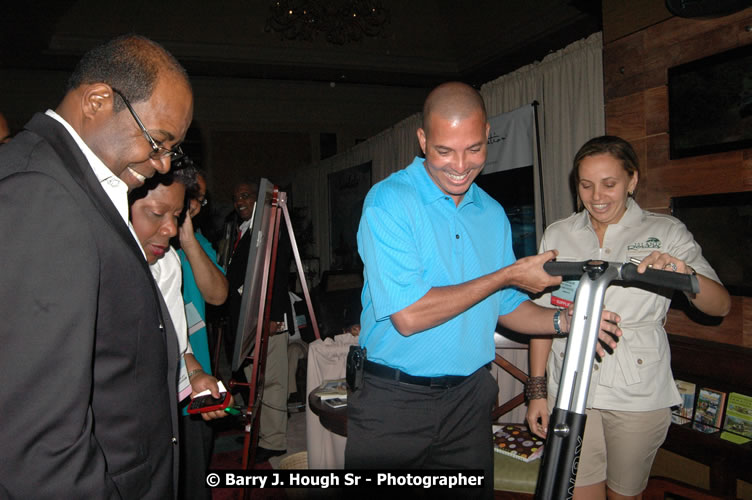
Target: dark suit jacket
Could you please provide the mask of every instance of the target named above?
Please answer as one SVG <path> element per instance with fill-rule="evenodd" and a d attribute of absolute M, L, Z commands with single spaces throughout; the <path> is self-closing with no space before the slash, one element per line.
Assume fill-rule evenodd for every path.
<path fill-rule="evenodd" d="M 14 498 L 173 498 L 177 466 L 176 382 L 177 345 L 172 325 L 138 244 L 100 185 L 85 158 L 63 126 L 51 118 L 38 113 L 12 142 L 0 148 L 0 293 L 0 409 L 0 493 L 4 489 Z"/>
<path fill-rule="evenodd" d="M 243 235 L 233 253 L 228 265 L 226 276 L 228 280 L 229 289 L 227 303 L 229 331 L 226 336 L 225 346 L 228 358 L 232 359 L 236 340 L 239 317 L 242 305 L 242 295 L 238 293 L 238 289 L 244 284 L 246 274 L 251 241 L 251 227 Z M 292 254 L 291 242 L 284 219 L 280 220 L 279 238 L 270 309 L 270 321 L 282 321 L 286 313 L 291 327 L 295 317 L 289 297 L 289 271 Z"/>

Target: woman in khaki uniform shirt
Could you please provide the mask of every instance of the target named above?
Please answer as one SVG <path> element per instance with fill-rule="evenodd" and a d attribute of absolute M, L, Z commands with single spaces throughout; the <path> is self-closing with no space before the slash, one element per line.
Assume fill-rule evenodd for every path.
<path fill-rule="evenodd" d="M 681 402 L 671 374 L 669 346 L 663 326 L 672 291 L 661 294 L 634 287 L 611 286 L 606 293 L 604 306 L 620 315 L 623 335 L 614 354 L 595 364 L 588 395 L 587 421 L 574 496 L 575 500 L 641 498 L 655 454 L 665 438 L 670 421 L 670 407 Z M 639 181 L 638 159 L 630 144 L 618 137 L 605 136 L 591 139 L 576 154 L 573 164 L 579 200 L 585 209 L 547 227 L 539 251 L 558 249 L 558 261 L 576 261 L 595 259 L 618 262 L 641 261 L 638 272 L 650 267 L 688 274 L 697 274 L 701 292 L 688 296 L 693 305 L 708 315 L 725 316 L 730 309 L 730 297 L 686 227 L 674 217 L 642 211 L 632 197 Z M 546 436 L 549 411 L 555 402 L 566 343 L 565 339 L 534 339 L 530 345 L 531 378 L 526 391 L 531 397 L 526 420 L 535 434 Z M 563 286 L 536 300 L 540 305 L 554 307 L 574 298 Z"/>

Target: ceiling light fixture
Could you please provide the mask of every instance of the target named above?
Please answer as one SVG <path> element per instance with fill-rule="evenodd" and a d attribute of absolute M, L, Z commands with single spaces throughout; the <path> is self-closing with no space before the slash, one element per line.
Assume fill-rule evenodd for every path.
<path fill-rule="evenodd" d="M 390 19 L 389 12 L 383 5 L 382 0 L 274 0 L 270 7 L 270 14 L 264 30 L 268 32 L 274 31 L 280 33 L 284 40 L 314 40 L 320 33 L 325 34 L 327 42 L 338 45 L 343 45 L 349 42 L 362 40 L 364 36 L 372 37 L 379 36 Z"/>

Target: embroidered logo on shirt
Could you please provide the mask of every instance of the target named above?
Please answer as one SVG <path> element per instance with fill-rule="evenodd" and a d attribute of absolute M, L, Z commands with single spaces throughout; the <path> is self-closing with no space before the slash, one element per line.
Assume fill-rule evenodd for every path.
<path fill-rule="evenodd" d="M 661 242 L 658 238 L 654 237 L 650 237 L 644 242 L 636 242 L 628 245 L 627 250 L 648 249 L 661 249 Z"/>

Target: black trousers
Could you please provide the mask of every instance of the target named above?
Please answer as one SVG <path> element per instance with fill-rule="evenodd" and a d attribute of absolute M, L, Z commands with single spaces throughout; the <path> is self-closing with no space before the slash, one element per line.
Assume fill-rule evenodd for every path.
<path fill-rule="evenodd" d="M 212 490 L 206 486 L 206 472 L 209 466 L 213 441 L 213 428 L 199 416 L 181 415 L 179 420 L 180 440 L 180 463 L 178 496 L 179 500 L 210 500 Z"/>
<path fill-rule="evenodd" d="M 348 396 L 348 436 L 345 454 L 345 468 L 350 469 L 411 469 L 482 470 L 485 476 L 484 488 L 463 490 L 460 495 L 464 498 L 468 496 L 489 498 L 493 496 L 493 439 L 491 425 L 491 413 L 498 391 L 497 383 L 485 368 L 480 368 L 460 384 L 451 388 L 433 388 L 390 381 L 365 373 L 363 388 Z M 460 494 L 456 489 L 452 495 Z"/>

